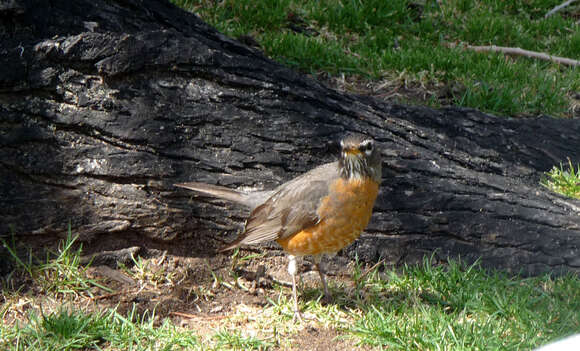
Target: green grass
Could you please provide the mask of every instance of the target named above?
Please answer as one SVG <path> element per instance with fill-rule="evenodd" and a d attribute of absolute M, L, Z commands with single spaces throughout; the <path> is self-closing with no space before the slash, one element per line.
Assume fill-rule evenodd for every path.
<path fill-rule="evenodd" d="M 477 265 L 465 265 L 452 260 L 446 265 L 435 267 L 431 259 L 425 259 L 421 266 L 405 266 L 399 273 L 388 269 L 376 269 L 363 276 L 361 266 L 354 267 L 354 286 L 330 283 L 335 302 L 327 305 L 320 302 L 320 289 L 302 288 L 300 306 L 307 323 L 313 323 L 318 328 L 333 328 L 339 330 L 343 337 L 352 338 L 354 343 L 397 350 L 484 350 L 492 349 L 513 350 L 530 349 L 561 337 L 580 331 L 580 301 L 577 297 L 580 286 L 579 276 L 520 278 L 484 270 Z M 135 309 L 123 315 L 114 308 L 92 313 L 79 306 L 67 305 L 48 312 L 32 308 L 18 323 L 0 323 L 0 350 L 65 350 L 88 349 L 113 350 L 199 350 L 203 349 L 262 350 L 287 347 L 287 336 L 297 333 L 303 325 L 292 323 L 292 304 L 288 289 L 279 287 L 279 297 L 264 307 L 248 307 L 234 312 L 217 327 L 212 327 L 214 332 L 199 334 L 197 323 L 188 327 L 178 327 L 168 319 L 155 318 L 154 312 L 136 313 Z M 0 306 L 0 316 L 4 317 L 10 307 Z"/>
<path fill-rule="evenodd" d="M 559 167 L 555 165 L 545 176 L 543 180 L 542 178 L 541 184 L 547 188 L 553 191 L 566 196 L 580 199 L 580 163 L 575 168 L 570 159 L 568 162 L 568 166 L 566 169 L 561 163 Z"/>
<path fill-rule="evenodd" d="M 220 330 L 213 335 L 213 345 L 203 344 L 195 331 L 176 327 L 169 320 L 165 320 L 161 325 L 154 325 L 154 316 L 137 316 L 134 311 L 128 316 L 123 316 L 114 309 L 101 313 L 62 309 L 46 315 L 41 315 L 31 312 L 28 316 L 29 323 L 24 326 L 0 327 L 0 348 L 7 351 L 30 350 L 84 350 L 88 349 L 115 350 L 221 350 L 225 349 L 240 350 L 267 350 L 273 347 L 273 343 L 252 337 L 243 337 L 239 331 Z"/>
<path fill-rule="evenodd" d="M 226 347 L 231 348 L 237 350 L 267 350 L 273 347 L 275 345 L 271 342 L 265 341 L 255 337 L 246 337 L 242 336 L 240 332 L 235 330 L 231 331 L 225 330 L 221 330 L 214 335 L 213 338 L 216 342 L 215 348 L 219 350 Z"/>
<path fill-rule="evenodd" d="M 425 259 L 421 266 L 404 266 L 399 272 L 386 267 L 379 267 L 363 274 L 361 265 L 355 264 L 352 282 L 329 281 L 334 303 L 322 304 L 320 288 L 301 287 L 300 306 L 306 322 L 297 324 L 292 321 L 292 301 L 288 287 L 275 286 L 274 298 L 266 297 L 267 306 L 248 306 L 241 304 L 217 323 L 206 324 L 201 332 L 202 320 L 178 327 L 170 319 L 157 317 L 153 311 L 136 312 L 138 307 L 121 314 L 113 307 L 87 309 L 91 294 L 88 288 L 100 285 L 86 277 L 86 267 L 80 267 L 81 247 L 73 251 L 74 239 L 70 233 L 60 244 L 59 249 L 43 262 L 25 263 L 16 256 L 14 246 L 4 243 L 22 273 L 29 275 L 40 289 L 25 292 L 7 288 L 11 284 L 5 284 L 0 295 L 0 350 L 74 350 L 89 349 L 112 350 L 264 350 L 290 347 L 292 338 L 304 328 L 333 328 L 356 344 L 399 350 L 417 349 L 474 350 L 494 349 L 511 350 L 531 349 L 548 342 L 580 331 L 580 278 L 576 276 L 522 278 L 482 269 L 478 264 L 466 265 L 452 259 L 445 265 L 434 265 L 432 259 Z M 172 278 L 163 278 L 154 272 L 169 272 L 150 267 L 150 261 L 137 257 L 131 274 L 143 288 L 149 286 L 154 291 L 172 289 Z M 236 279 L 212 271 L 215 281 L 207 283 L 207 289 L 226 289 L 233 294 L 246 294 L 248 290 L 237 286 Z M 242 263 L 250 259 L 244 256 L 237 259 Z M 212 292 L 207 298 L 216 297 Z"/>
<path fill-rule="evenodd" d="M 32 313 L 28 316 L 29 322 L 24 326 L 0 327 L 0 346 L 2 350 L 12 351 L 23 350 L 84 350 L 88 349 L 121 350 L 202 350 L 201 345 L 197 336 L 194 332 L 181 329 L 174 326 L 167 320 L 159 326 L 155 326 L 153 317 L 139 317 L 133 312 L 128 316 L 123 316 L 114 310 L 103 313 L 91 313 L 80 311 L 68 311 L 63 309 L 47 315 L 39 315 Z"/>
<path fill-rule="evenodd" d="M 91 295 L 91 288 L 97 287 L 110 292 L 110 290 L 93 279 L 87 278 L 86 271 L 90 265 L 81 266 L 81 259 L 82 245 L 79 245 L 77 249 L 73 249 L 77 238 L 73 236 L 69 226 L 67 237 L 59 243 L 58 248 L 56 252 L 47 251 L 47 256 L 42 262 L 38 262 L 38 257 L 34 263 L 32 254 L 28 254 L 28 261 L 23 261 L 17 253 L 16 247 L 16 243 L 8 243 L 2 239 L 2 244 L 9 254 L 16 267 L 15 273 L 23 273 L 29 277 L 42 292 L 60 294 L 77 294 L 83 292 Z M 12 281 L 8 278 L 7 282 Z"/>
<path fill-rule="evenodd" d="M 334 75 L 345 74 L 373 80 L 386 79 L 392 80 L 403 75 L 421 83 L 434 82 L 440 86 L 458 86 L 463 87 L 452 92 L 451 104 L 472 107 L 497 114 L 514 116 L 548 114 L 561 117 L 570 116 L 577 103 L 568 95 L 580 89 L 579 70 L 541 61 L 523 58 L 507 58 L 499 54 L 483 54 L 444 46 L 456 42 L 474 45 L 493 45 L 518 47 L 578 59 L 580 55 L 580 31 L 574 17 L 563 11 L 547 19 L 542 16 L 561 0 L 476 1 L 462 0 L 439 2 L 434 1 L 334 0 L 285 0 L 273 2 L 262 0 L 172 0 L 177 4 L 198 14 L 206 21 L 230 36 L 250 35 L 258 41 L 266 53 L 277 60 L 310 73 L 328 72 Z M 425 102 L 438 105 L 436 97 Z"/>
<path fill-rule="evenodd" d="M 368 278 L 364 287 L 372 292 L 369 300 L 361 308 L 365 311 L 351 331 L 357 335 L 362 343 L 373 345 L 383 345 L 395 350 L 407 350 L 411 344 L 413 349 L 433 350 L 437 349 L 454 350 L 490 350 L 501 349 L 510 350 L 531 349 L 557 337 L 565 336 L 580 331 L 580 301 L 575 297 L 580 288 L 580 281 L 577 276 L 567 276 L 553 279 L 547 276 L 526 279 L 512 278 L 500 273 L 486 273 L 477 266 L 463 266 L 452 260 L 448 266 L 433 267 L 431 260 L 426 260 L 421 267 L 405 267 L 401 273 L 388 272 L 388 279 L 381 278 L 376 274 Z"/>

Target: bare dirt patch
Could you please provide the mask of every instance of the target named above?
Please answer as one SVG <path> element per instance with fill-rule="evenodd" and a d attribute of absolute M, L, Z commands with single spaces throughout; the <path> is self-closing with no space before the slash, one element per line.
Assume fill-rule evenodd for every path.
<path fill-rule="evenodd" d="M 326 73 L 322 73 L 314 78 L 327 86 L 338 91 L 353 94 L 365 96 L 371 96 L 385 102 L 393 104 L 403 104 L 441 106 L 452 106 L 456 104 L 456 100 L 460 98 L 465 92 L 466 88 L 460 82 L 455 81 L 444 83 L 433 80 L 411 78 L 402 73 L 398 76 L 389 77 L 379 80 L 370 80 L 356 75 L 342 76 L 331 76 Z"/>
<path fill-rule="evenodd" d="M 304 323 L 293 323 L 290 307 L 291 290 L 289 284 L 290 278 L 286 271 L 287 259 L 282 252 L 274 250 L 261 250 L 243 251 L 235 258 L 224 255 L 187 255 L 187 246 L 166 251 L 166 243 L 150 243 L 136 247 L 134 242 L 124 242 L 111 240 L 108 245 L 90 246 L 90 253 L 83 259 L 91 264 L 86 272 L 87 277 L 98 281 L 109 290 L 93 287 L 90 293 L 60 294 L 44 292 L 25 274 L 12 274 L 12 286 L 19 288 L 5 290 L 0 303 L 7 307 L 2 320 L 8 325 L 16 323 L 26 323 L 27 314 L 31 309 L 46 314 L 66 306 L 87 311 L 104 311 L 115 307 L 120 314 L 155 315 L 155 324 L 169 319 L 177 326 L 195 330 L 208 345 L 212 343 L 211 336 L 223 330 L 268 341 L 272 349 L 307 350 L 340 350 L 369 349 L 357 345 L 355 340 L 344 330 L 349 327 L 348 320 L 341 325 L 332 324 L 306 311 Z M 304 304 L 320 298 L 319 279 L 311 262 L 305 260 L 301 265 L 300 301 Z M 346 257 L 337 256 L 328 261 L 329 281 L 337 290 L 337 284 L 352 285 L 352 265 Z M 338 313 L 346 313 L 345 306 L 337 306 Z M 190 252 L 195 252 L 197 248 L 189 247 Z"/>

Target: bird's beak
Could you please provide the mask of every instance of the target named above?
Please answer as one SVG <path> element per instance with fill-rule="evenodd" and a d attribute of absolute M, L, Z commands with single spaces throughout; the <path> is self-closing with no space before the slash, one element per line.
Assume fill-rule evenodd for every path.
<path fill-rule="evenodd" d="M 350 156 L 357 156 L 361 154 L 361 151 L 357 148 L 349 148 L 344 150 L 345 155 Z"/>

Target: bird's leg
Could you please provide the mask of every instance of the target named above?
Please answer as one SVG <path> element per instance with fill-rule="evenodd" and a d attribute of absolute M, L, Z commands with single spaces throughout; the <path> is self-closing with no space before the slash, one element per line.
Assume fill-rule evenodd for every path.
<path fill-rule="evenodd" d="M 315 266 L 320 276 L 324 291 L 324 299 L 327 303 L 331 300 L 331 296 L 329 292 L 327 283 L 325 277 L 325 273 L 326 273 L 322 263 L 322 255 L 316 255 L 315 257 L 314 255 Z"/>
<path fill-rule="evenodd" d="M 293 321 L 298 321 L 302 322 L 302 320 L 298 306 L 297 293 L 297 286 L 296 282 L 297 266 L 296 257 L 292 255 L 289 255 L 288 273 L 292 276 L 292 288 L 294 307 L 294 311 Z"/>

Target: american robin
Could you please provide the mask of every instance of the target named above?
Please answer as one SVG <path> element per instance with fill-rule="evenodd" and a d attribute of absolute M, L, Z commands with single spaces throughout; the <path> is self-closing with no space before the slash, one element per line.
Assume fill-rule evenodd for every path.
<path fill-rule="evenodd" d="M 246 222 L 244 232 L 233 242 L 219 251 L 226 251 L 243 245 L 260 243 L 275 240 L 289 255 L 288 271 L 292 278 L 294 306 L 294 318 L 300 318 L 297 300 L 296 283 L 297 264 L 296 256 L 312 255 L 324 289 L 325 296 L 330 297 L 321 261 L 324 254 L 334 254 L 357 239 L 370 220 L 374 203 L 378 193 L 381 180 L 381 163 L 380 152 L 371 138 L 358 135 L 350 135 L 340 141 L 341 153 L 338 161 L 322 165 L 281 185 L 273 190 L 246 193 L 219 186 L 195 182 L 179 184 L 177 186 L 215 197 L 225 199 L 242 204 L 252 209 L 251 213 Z"/>

